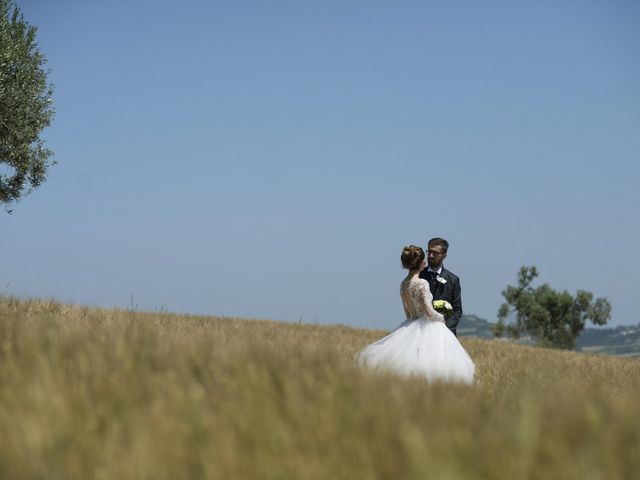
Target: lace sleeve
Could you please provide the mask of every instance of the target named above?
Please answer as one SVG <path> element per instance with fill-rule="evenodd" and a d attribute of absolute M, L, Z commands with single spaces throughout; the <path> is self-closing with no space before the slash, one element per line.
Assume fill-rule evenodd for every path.
<path fill-rule="evenodd" d="M 444 323 L 445 321 L 444 316 L 434 310 L 432 303 L 432 295 L 430 291 L 428 282 L 423 280 L 423 281 L 420 287 L 420 298 L 423 305 L 426 317 L 430 320 Z"/>

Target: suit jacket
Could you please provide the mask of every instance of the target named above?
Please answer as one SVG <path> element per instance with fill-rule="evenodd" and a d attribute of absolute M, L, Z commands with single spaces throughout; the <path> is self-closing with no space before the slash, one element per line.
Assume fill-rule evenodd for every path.
<path fill-rule="evenodd" d="M 420 273 L 420 277 L 429 282 L 431 292 L 433 296 L 433 300 L 447 300 L 452 306 L 453 312 L 445 321 L 447 327 L 457 336 L 456 328 L 463 313 L 461 298 L 461 290 L 459 277 L 454 274 L 443 267 L 440 276 L 447 280 L 444 284 L 436 280 L 434 275 L 427 275 L 428 266 Z"/>

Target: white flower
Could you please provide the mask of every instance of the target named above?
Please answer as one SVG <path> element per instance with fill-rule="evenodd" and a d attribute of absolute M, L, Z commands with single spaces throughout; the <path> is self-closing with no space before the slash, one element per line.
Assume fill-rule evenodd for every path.
<path fill-rule="evenodd" d="M 448 283 L 447 282 L 447 280 L 443 277 L 439 275 L 437 275 L 436 280 L 441 283 L 444 284 Z"/>
<path fill-rule="evenodd" d="M 451 305 L 448 301 L 442 300 L 434 300 L 433 303 L 434 308 L 438 310 L 452 310 L 452 306 Z"/>

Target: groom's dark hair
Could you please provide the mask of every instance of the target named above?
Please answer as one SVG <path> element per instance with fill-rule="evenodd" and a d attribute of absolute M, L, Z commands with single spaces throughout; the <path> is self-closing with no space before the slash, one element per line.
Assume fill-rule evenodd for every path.
<path fill-rule="evenodd" d="M 447 253 L 449 246 L 449 242 L 446 240 L 442 238 L 436 237 L 437 238 L 433 238 L 428 241 L 427 246 L 432 245 L 436 246 L 440 246 L 444 249 L 444 253 Z"/>

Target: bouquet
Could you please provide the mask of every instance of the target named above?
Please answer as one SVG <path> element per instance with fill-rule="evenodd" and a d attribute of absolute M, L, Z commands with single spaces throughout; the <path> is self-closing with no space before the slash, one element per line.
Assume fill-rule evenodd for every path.
<path fill-rule="evenodd" d="M 448 301 L 442 300 L 434 300 L 433 303 L 434 310 L 435 310 L 440 313 L 446 318 L 452 314 L 453 313 L 453 309 L 451 305 Z"/>

